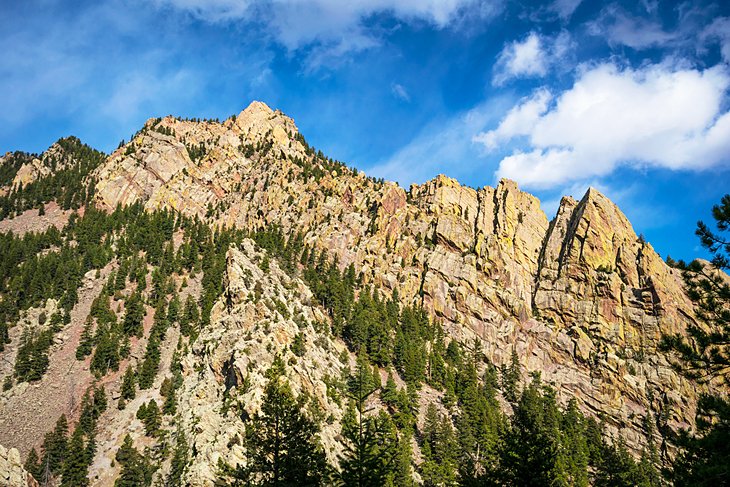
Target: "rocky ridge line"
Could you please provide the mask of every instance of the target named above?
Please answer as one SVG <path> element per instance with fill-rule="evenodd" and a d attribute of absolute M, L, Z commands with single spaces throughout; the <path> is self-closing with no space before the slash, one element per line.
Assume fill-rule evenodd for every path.
<path fill-rule="evenodd" d="M 666 265 L 649 244 L 640 239 L 618 207 L 593 188 L 579 202 L 565 197 L 554 219 L 549 221 L 535 197 L 520 190 L 514 182 L 503 180 L 495 187 L 473 189 L 443 175 L 406 191 L 394 183 L 377 181 L 321 158 L 304 143 L 293 120 L 257 101 L 237 116 L 221 123 L 184 121 L 170 117 L 149 120 L 128 145 L 115 151 L 96 172 L 98 205 L 108 208 L 141 200 L 148 209 L 171 208 L 216 224 L 253 230 L 279 224 L 285 233 L 303 232 L 306 243 L 337 256 L 342 266 L 353 263 L 365 283 L 373 284 L 387 294 L 396 288 L 403 303 L 421 302 L 443 325 L 451 338 L 464 341 L 480 338 L 490 359 L 498 365 L 506 362 L 514 347 L 528 372 L 539 371 L 545 380 L 555 382 L 562 398 L 575 397 L 583 411 L 606 413 L 608 432 L 623 434 L 631 447 L 638 450 L 643 442 L 642 419 L 649 412 L 665 418 L 672 429 L 692 425 L 699 388 L 675 372 L 666 357 L 656 351 L 661 333 L 683 331 L 692 313 L 678 273 Z"/>

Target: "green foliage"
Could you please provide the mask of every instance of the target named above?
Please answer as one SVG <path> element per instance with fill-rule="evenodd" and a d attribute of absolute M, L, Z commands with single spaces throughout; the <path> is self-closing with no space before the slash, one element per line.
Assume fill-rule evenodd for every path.
<path fill-rule="evenodd" d="M 712 213 L 717 228 L 715 232 L 702 221 L 698 222 L 696 232 L 703 247 L 712 254 L 711 262 L 705 265 L 696 260 L 688 265 L 681 261 L 676 263 L 676 267 L 681 269 L 688 295 L 695 305 L 695 313 L 699 323 L 687 325 L 688 340 L 680 335 L 663 336 L 662 349 L 676 353 L 678 357 L 677 368 L 684 374 L 702 382 L 715 380 L 726 384 L 730 378 L 730 284 L 726 274 L 730 268 L 730 194 L 722 197 L 720 204 L 713 206 Z M 698 402 L 697 415 L 697 432 L 693 435 L 685 431 L 674 440 L 682 450 L 670 472 L 674 485 L 716 485 L 727 482 L 730 475 L 730 402 L 726 397 L 717 395 L 703 395 Z"/>
<path fill-rule="evenodd" d="M 730 467 L 730 401 L 722 397 L 707 395 L 702 395 L 698 403 L 697 432 L 694 436 L 688 432 L 683 432 L 676 440 L 677 444 L 684 449 L 672 465 L 671 477 L 675 486 L 706 486 L 710 487 L 723 484 L 728 477 L 728 471 Z"/>
<path fill-rule="evenodd" d="M 25 470 L 31 474 L 37 480 L 41 479 L 42 471 L 39 457 L 37 452 L 35 448 L 32 448 L 28 455 L 28 456 L 24 465 Z"/>
<path fill-rule="evenodd" d="M 543 387 L 536 378 L 523 392 L 515 410 L 506 439 L 506 447 L 503 452 L 502 462 L 508 482 L 517 485 L 552 485 L 560 483 L 561 477 L 567 474 L 562 467 L 564 450 L 561 446 L 561 415 L 552 389 Z M 583 465 L 582 476 L 588 477 L 585 469 L 587 465 Z M 575 485 L 587 485 L 583 482 Z"/>
<path fill-rule="evenodd" d="M 182 315 L 179 319 L 180 331 L 183 336 L 190 336 L 197 329 L 199 325 L 198 323 L 200 318 L 198 306 L 195 302 L 193 298 L 189 295 L 186 301 L 184 311 Z"/>
<path fill-rule="evenodd" d="M 84 432 L 79 425 L 75 430 L 68 443 L 68 452 L 63 464 L 61 486 L 64 487 L 83 487 L 89 485 L 88 475 L 88 471 L 92 458 L 89 458 L 87 447 L 84 438 Z"/>
<path fill-rule="evenodd" d="M 166 485 L 172 486 L 183 485 L 183 476 L 187 467 L 188 459 L 189 455 L 187 441 L 185 435 L 179 428 L 176 434 L 176 441 L 175 448 L 173 452 L 173 456 L 171 460 L 170 471 L 168 475 Z"/>
<path fill-rule="evenodd" d="M 295 336 L 291 346 L 292 353 L 299 357 L 305 356 L 306 349 L 304 340 L 304 336 L 302 332 L 298 332 Z"/>
<path fill-rule="evenodd" d="M 52 343 L 53 333 L 52 329 L 44 329 L 39 331 L 35 328 L 26 328 L 22 335 L 16 358 L 14 371 L 17 378 L 20 382 L 24 381 L 31 382 L 40 380 L 47 369 L 49 364 L 48 351 Z"/>
<path fill-rule="evenodd" d="M 61 138 L 56 142 L 62 149 L 62 155 L 58 158 L 54 156 L 45 156 L 43 162 L 53 170 L 50 174 L 0 197 L 0 220 L 14 213 L 18 213 L 31 208 L 38 208 L 42 205 L 51 201 L 57 201 L 63 209 L 76 209 L 90 201 L 94 193 L 94 184 L 86 179 L 92 171 L 105 160 L 106 155 L 93 149 L 82 143 L 75 137 Z M 15 153 L 11 160 L 4 163 L 0 169 L 0 181 L 5 181 L 16 174 L 20 164 L 36 156 Z"/>
<path fill-rule="evenodd" d="M 234 474 L 234 478 L 245 485 L 260 485 L 273 486 L 296 485 L 308 486 L 325 484 L 328 474 L 328 467 L 318 437 L 318 425 L 302 413 L 302 402 L 294 398 L 292 391 L 284 376 L 284 365 L 278 356 L 269 372 L 260 413 L 253 417 L 247 425 L 244 443 L 250 463 L 244 467 L 239 467 Z"/>
<path fill-rule="evenodd" d="M 132 293 L 129 298 L 125 302 L 125 313 L 123 321 L 123 329 L 126 335 L 131 336 L 142 337 L 143 325 L 142 321 L 145 315 L 144 305 L 143 304 L 141 295 L 138 291 Z"/>
<path fill-rule="evenodd" d="M 115 457 L 116 461 L 120 464 L 121 468 L 120 476 L 115 482 L 115 487 L 145 487 L 151 485 L 154 468 L 147 456 L 141 454 L 134 448 L 132 438 L 127 434 Z"/>
<path fill-rule="evenodd" d="M 505 399 L 512 403 L 516 402 L 519 396 L 519 385 L 521 378 L 521 369 L 518 356 L 515 349 L 513 348 L 510 361 L 510 365 L 507 367 L 503 367 L 501 372 L 502 380 L 502 388 L 504 393 Z"/>
<path fill-rule="evenodd" d="M 355 401 L 351 401 L 343 420 L 342 433 L 345 448 L 343 456 L 340 461 L 341 470 L 340 478 L 344 485 L 362 486 L 387 485 L 393 485 L 395 480 L 399 475 L 399 441 L 397 429 L 388 415 L 381 411 L 377 416 L 365 416 L 360 409 L 355 407 Z"/>
<path fill-rule="evenodd" d="M 61 415 L 57 421 L 54 430 L 46 434 L 43 445 L 43 458 L 41 462 L 41 468 L 44 472 L 47 471 L 52 475 L 56 475 L 60 473 L 67 453 L 67 449 L 68 423 L 65 415 Z"/>
<path fill-rule="evenodd" d="M 134 372 L 130 365 L 128 366 L 123 377 L 120 394 L 122 399 L 126 400 L 130 400 L 136 398 L 136 381 Z"/>
<path fill-rule="evenodd" d="M 147 389 L 151 387 L 158 371 L 161 357 L 160 347 L 168 327 L 168 323 L 166 313 L 166 303 L 164 298 L 160 298 L 157 306 L 155 312 L 153 325 L 149 335 L 144 359 L 138 369 L 137 374 L 137 378 L 140 389 Z"/>
<path fill-rule="evenodd" d="M 425 486 L 453 486 L 458 485 L 457 479 L 458 455 L 458 445 L 452 424 L 447 416 L 439 414 L 434 404 L 429 404 L 426 413 L 421 443 L 421 449 L 424 460 L 420 467 L 423 480 Z"/>
<path fill-rule="evenodd" d="M 152 398 L 147 404 L 144 410 L 144 414 L 142 418 L 145 428 L 146 436 L 155 437 L 160 433 L 161 419 L 161 412 L 157 402 Z"/>
<path fill-rule="evenodd" d="M 94 327 L 94 323 L 90 315 L 86 321 L 75 354 L 77 360 L 83 360 L 92 353 L 94 345 L 94 337 L 93 333 Z"/>
<path fill-rule="evenodd" d="M 186 149 L 190 158 L 194 163 L 202 159 L 207 153 L 207 149 L 204 143 L 200 141 L 199 145 L 185 144 Z"/>

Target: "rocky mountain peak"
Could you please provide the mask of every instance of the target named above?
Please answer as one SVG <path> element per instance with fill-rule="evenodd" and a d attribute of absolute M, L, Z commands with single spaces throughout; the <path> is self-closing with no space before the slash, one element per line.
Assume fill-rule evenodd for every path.
<path fill-rule="evenodd" d="M 152 119 L 90 174 L 96 185 L 94 204 L 107 210 L 137 202 L 147 210 L 171 209 L 214 226 L 257 232 L 279 232 L 278 248 L 293 240 L 313 260 L 324 254 L 343 270 L 352 264 L 353 279 L 383 297 L 397 295 L 402 305 L 421 307 L 444 332 L 446 342 L 478 343 L 487 359 L 497 366 L 507 364 L 514 349 L 524 373 L 539 372 L 546 382 L 554 384 L 561 402 L 573 399 L 584 413 L 605 418 L 607 434 L 624 436 L 630 449 L 638 455 L 645 443 L 643 418 L 661 416 L 671 430 L 691 426 L 697 399 L 703 388 L 681 376 L 657 347 L 663 333 L 683 332 L 693 315 L 679 275 L 634 230 L 626 216 L 610 199 L 591 187 L 580 200 L 564 196 L 553 219 L 549 219 L 535 196 L 521 190 L 516 182 L 502 178 L 494 187 L 471 188 L 444 174 L 405 190 L 396 183 L 372 179 L 322 155 L 305 142 L 292 119 L 262 103 L 257 101 L 227 121 L 185 120 L 170 116 Z M 321 436 L 332 460 L 341 449 L 337 423 L 345 412 L 329 394 L 328 384 L 342 366 L 354 363 L 340 337 L 320 335 L 329 318 L 313 297 L 315 289 L 296 273 L 304 252 L 283 267 L 249 240 L 228 250 L 220 278 L 222 293 L 211 309 L 210 324 L 181 361 L 184 378 L 180 395 L 183 424 L 199 454 L 191 468 L 190 478 L 201 485 L 212 485 L 219 457 L 243 460 L 242 450 L 234 444 L 244 431 L 239 417 L 219 409 L 232 384 L 251 384 L 241 396 L 250 416 L 260 402 L 266 367 L 277 353 L 285 355 L 293 390 L 315 398 L 333 417 Z M 58 142 L 38 161 L 57 159 L 65 144 Z M 438 392 L 426 389 L 420 403 L 438 400 Z M 295 338 L 306 345 L 306 354 L 291 353 Z M 334 363 L 333 354 L 344 357 L 341 364 Z"/>

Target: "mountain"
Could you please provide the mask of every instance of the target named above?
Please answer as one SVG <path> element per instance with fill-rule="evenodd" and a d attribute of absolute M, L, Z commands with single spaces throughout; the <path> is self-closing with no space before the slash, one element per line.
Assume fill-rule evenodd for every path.
<path fill-rule="evenodd" d="M 381 389 L 366 398 L 369 411 L 388 411 L 396 424 L 398 444 L 408 445 L 413 479 L 420 481 L 432 474 L 424 466 L 433 454 L 424 444 L 432 405 L 454 425 L 464 447 L 469 372 L 485 387 L 494 375 L 498 423 L 524 407 L 506 379 L 512 370 L 521 389 L 534 391 L 529 384 L 549 384 L 562 408 L 576 407 L 579 415 L 599 419 L 607 444 L 624 445 L 637 460 L 657 448 L 656 463 L 672 461 L 673 449 L 664 439 L 673 431 L 693 427 L 698 396 L 710 386 L 684 378 L 657 346 L 663 334 L 680 333 L 696 321 L 679 272 L 667 265 L 610 200 L 592 188 L 578 201 L 565 196 L 552 220 L 543 213 L 538 200 L 507 179 L 495 186 L 473 189 L 443 175 L 406 191 L 395 183 L 370 178 L 312 149 L 289 117 L 255 101 L 241 113 L 222 122 L 163 118 L 152 119 L 107 158 L 73 139 L 63 139 L 39 157 L 8 153 L 2 161 L 2 215 L 3 255 L 13 255 L 1 273 L 3 314 L 8 336 L 0 372 L 9 386 L 0 396 L 0 444 L 18 448 L 24 457 L 40 446 L 63 413 L 71 425 L 95 424 L 78 436 L 95 450 L 87 461 L 92 485 L 108 485 L 144 463 L 118 459 L 128 430 L 136 449 L 148 448 L 159 467 L 152 476 L 193 485 L 213 485 L 225 470 L 248 463 L 247 436 L 265 401 L 272 370 L 281 359 L 292 395 L 306 402 L 306 410 L 321 423 L 317 438 L 328 463 L 336 468 L 349 449 L 344 426 L 348 421 L 348 371 L 376 370 L 373 385 L 393 382 L 411 406 L 399 406 Z M 151 434 L 139 407 L 154 400 L 162 407 L 161 435 Z M 22 353 L 49 357 L 38 378 L 29 358 L 28 373 L 17 365 Z M 477 447 L 470 475 L 488 475 L 488 458 Z M 16 236 L 30 229 L 47 232 L 23 244 Z M 179 477 L 170 450 L 187 454 Z M 105 391 L 109 406 L 96 408 L 96 390 Z M 41 269 L 52 283 L 42 282 Z"/>

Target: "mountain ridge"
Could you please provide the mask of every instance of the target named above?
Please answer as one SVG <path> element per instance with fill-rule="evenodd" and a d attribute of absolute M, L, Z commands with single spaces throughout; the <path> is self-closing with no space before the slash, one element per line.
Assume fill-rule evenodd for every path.
<path fill-rule="evenodd" d="M 343 267 L 353 262 L 366 281 L 390 292 L 397 287 L 403 299 L 409 300 L 423 292 L 423 302 L 436 318 L 446 321 L 454 336 L 464 340 L 471 335 L 490 336 L 484 325 L 499 315 L 517 317 L 517 325 L 502 325 L 512 330 L 539 312 L 564 325 L 571 319 L 592 319 L 603 340 L 613 333 L 621 341 L 627 336 L 627 352 L 619 350 L 616 342 L 601 352 L 608 356 L 636 353 L 648 346 L 654 352 L 661 334 L 681 331 L 686 314 L 675 310 L 692 308 L 683 293 L 680 276 L 663 262 L 648 243 L 640 241 L 627 219 L 610 200 L 591 187 L 578 202 L 563 199 L 554 219 L 553 232 L 547 232 L 550 224 L 536 197 L 520 191 L 516 183 L 504 179 L 494 188 L 471 189 L 442 174 L 405 192 L 397 183 L 380 183 L 344 168 L 335 175 L 325 169 L 320 178 L 298 179 L 305 171 L 290 160 L 311 158 L 314 168 L 330 162 L 299 142 L 296 132 L 283 130 L 274 135 L 270 119 L 278 122 L 272 126 L 294 126 L 292 120 L 256 101 L 235 118 L 221 123 L 239 137 L 239 150 L 246 144 L 272 144 L 262 157 L 225 159 L 235 147 L 216 127 L 187 126 L 190 122 L 168 122 L 186 145 L 207 143 L 220 135 L 222 148 L 211 145 L 211 151 L 196 161 L 182 155 L 190 174 L 200 171 L 199 188 L 193 188 L 193 178 L 183 190 L 174 175 L 142 200 L 147 208 L 170 208 L 207 218 L 204 209 L 218 206 L 221 210 L 211 223 L 253 229 L 276 223 L 288 234 L 304 230 L 306 242 L 335 254 Z M 597 353 L 586 330 L 576 326 L 571 337 L 582 361 Z M 120 201 L 130 203 L 122 190 L 118 200 L 101 186 L 96 199 L 111 209 Z M 677 426 L 693 424 L 685 404 L 676 404 Z M 606 308 L 599 318 L 589 312 L 594 299 Z M 503 364 L 508 355 L 496 349 L 490 359 Z M 124 149 L 118 149 L 106 162 L 114 166 Z M 420 252 L 418 239 L 435 248 L 432 252 Z M 680 385 L 683 380 L 665 363 L 663 367 Z M 556 295 L 564 301 L 575 293 L 573 302 L 554 305 Z M 185 205 L 194 192 L 200 199 L 190 206 Z M 250 119 L 266 128 L 250 130 Z M 241 183 L 241 201 L 233 190 Z M 378 256 L 389 249 L 395 258 Z M 138 177 L 138 173 L 126 173 L 121 179 Z M 497 280 L 507 293 L 490 284 Z M 103 181 L 104 166 L 96 174 Z M 571 285 L 577 288 L 576 293 L 567 292 Z M 347 211 L 336 211 L 340 203 Z M 611 326 L 617 330 L 602 333 Z M 154 156 L 144 162 L 155 163 Z M 556 257 L 553 247 L 560 249 Z"/>
<path fill-rule="evenodd" d="M 639 237 L 618 207 L 593 187 L 579 201 L 565 196 L 550 221 L 536 197 L 520 190 L 516 182 L 503 179 L 494 187 L 470 188 L 443 174 L 406 190 L 396 183 L 373 179 L 310 148 L 291 118 L 256 101 L 237 115 L 222 122 L 185 120 L 172 117 L 150 118 L 132 138 L 90 169 L 85 181 L 95 190 L 86 193 L 86 204 L 110 212 L 137 204 L 150 213 L 161 210 L 202 222 L 218 232 L 227 227 L 251 235 L 274 228 L 283 235 L 280 246 L 299 240 L 313 254 L 323 252 L 344 273 L 350 266 L 361 285 L 398 298 L 402 306 L 421 306 L 444 331 L 446 339 L 464 344 L 478 343 L 489 362 L 499 367 L 509 364 L 514 351 L 526 376 L 538 372 L 547 383 L 553 383 L 563 404 L 574 398 L 580 411 L 604 419 L 607 435 L 622 438 L 637 457 L 647 443 L 644 421 L 649 416 L 673 431 L 692 426 L 698 396 L 705 388 L 681 376 L 657 346 L 663 333 L 681 333 L 692 320 L 692 305 L 684 292 L 680 273 L 666 264 L 646 241 Z M 241 423 L 219 409 L 231 382 L 253 381 L 253 405 L 261 398 L 264 365 L 272 363 L 276 349 L 309 366 L 291 365 L 294 390 L 305 390 L 331 413 L 334 422 L 325 427 L 323 439 L 332 460 L 341 452 L 335 429 L 344 411 L 332 403 L 325 380 L 338 369 L 324 350 L 346 351 L 343 342 L 322 337 L 314 324 L 327 321 L 308 285 L 286 275 L 276 263 L 270 273 L 260 271 L 269 258 L 247 240 L 226 252 L 221 293 L 210 308 L 210 324 L 181 359 L 183 377 L 179 401 L 189 406 L 190 414 L 181 420 L 192 446 L 202 453 L 190 471 L 195 485 L 211 485 L 215 480 L 215 467 Z M 113 479 L 103 474 L 122 438 L 107 427 L 108 436 L 91 471 L 108 486 Z M 299 334 L 316 358 L 287 353 Z M 101 277 L 120 269 L 114 260 L 95 276 L 85 275 L 85 281 L 101 288 Z M 442 398 L 442 393 L 424 385 L 419 399 L 421 420 L 428 399 Z M 0 393 L 0 406 L 23 399 L 22 392 Z M 70 326 L 80 335 L 84 312 L 77 308 Z M 115 400 L 119 393 L 120 373 L 108 384 Z M 162 343 L 169 357 L 177 335 L 173 334 Z M 8 439 L 13 423 L 0 424 L 0 437 Z M 174 234 L 173 253 L 185 243 L 181 235 Z M 302 310 L 306 325 L 293 321 L 294 310 Z M 33 308 L 28 321 L 40 324 L 39 311 Z M 130 362 L 140 363 L 142 351 L 134 348 Z M 146 334 L 152 319 L 152 308 L 146 311 Z M 201 285 L 191 273 L 189 283 L 193 290 Z M 263 293 L 255 289 L 254 281 L 266 282 Z M 246 355 L 261 355 L 256 366 Z M 250 352 L 267 342 L 266 351 Z M 144 400 L 162 397 L 145 393 Z M 111 303 L 121 306 L 119 295 Z"/>

